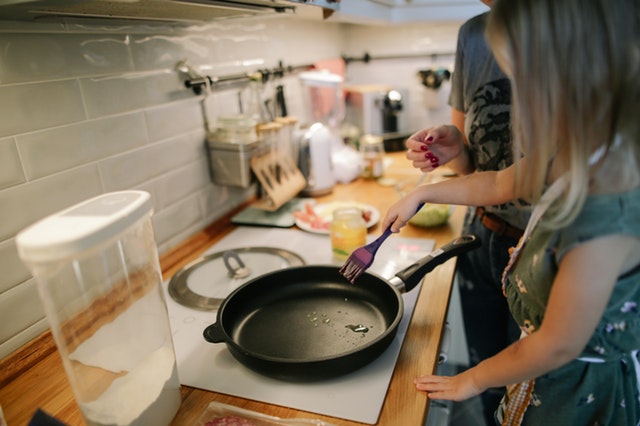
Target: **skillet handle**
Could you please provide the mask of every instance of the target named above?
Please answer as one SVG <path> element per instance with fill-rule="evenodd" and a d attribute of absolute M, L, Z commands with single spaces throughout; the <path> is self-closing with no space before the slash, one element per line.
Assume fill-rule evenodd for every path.
<path fill-rule="evenodd" d="M 398 278 L 404 285 L 404 289 L 399 289 L 400 291 L 404 290 L 406 292 L 415 288 L 425 275 L 430 272 L 438 266 L 451 258 L 475 249 L 481 246 L 481 242 L 477 236 L 470 234 L 465 234 L 453 240 L 441 247 L 433 251 L 429 254 L 396 274 L 394 278 Z"/>
<path fill-rule="evenodd" d="M 203 332 L 203 336 L 206 341 L 212 343 L 220 343 L 225 341 L 224 336 L 220 327 L 217 322 L 206 327 Z"/>

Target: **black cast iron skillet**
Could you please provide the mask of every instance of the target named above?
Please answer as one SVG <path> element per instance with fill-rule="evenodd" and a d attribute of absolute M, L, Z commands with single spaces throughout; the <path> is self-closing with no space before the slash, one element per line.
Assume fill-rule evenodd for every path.
<path fill-rule="evenodd" d="M 352 285 L 339 272 L 339 267 L 330 265 L 292 267 L 265 274 L 246 283 L 227 296 L 217 312 L 217 321 L 204 330 L 204 339 L 212 343 L 225 343 L 233 356 L 244 365 L 261 374 L 289 381 L 310 381 L 338 376 L 355 370 L 373 361 L 390 345 L 397 331 L 404 309 L 401 292 L 410 291 L 420 282 L 425 274 L 452 257 L 478 247 L 481 243 L 474 235 L 464 235 L 452 241 L 399 272 L 388 281 L 372 273 L 364 273 Z"/>

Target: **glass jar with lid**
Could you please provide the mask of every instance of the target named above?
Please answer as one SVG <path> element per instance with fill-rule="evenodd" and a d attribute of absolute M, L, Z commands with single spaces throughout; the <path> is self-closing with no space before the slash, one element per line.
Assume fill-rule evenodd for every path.
<path fill-rule="evenodd" d="M 367 134 L 361 137 L 359 143 L 359 149 L 362 156 L 363 162 L 362 177 L 369 179 L 377 179 L 383 176 L 384 164 L 383 166 L 384 156 L 384 145 L 382 136 Z"/>
<path fill-rule="evenodd" d="M 217 119 L 217 128 L 213 137 L 217 142 L 241 144 L 247 144 L 257 141 L 256 124 L 254 119 L 247 115 L 231 115 L 229 116 L 222 116 Z"/>
<path fill-rule="evenodd" d="M 330 235 L 333 257 L 338 261 L 346 261 L 353 251 L 366 244 L 367 227 L 361 210 L 355 207 L 339 208 L 333 212 L 333 216 L 330 227 Z"/>

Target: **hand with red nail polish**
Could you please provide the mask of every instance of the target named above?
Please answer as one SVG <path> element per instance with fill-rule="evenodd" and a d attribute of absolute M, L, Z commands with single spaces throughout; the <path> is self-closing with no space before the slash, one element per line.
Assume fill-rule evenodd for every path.
<path fill-rule="evenodd" d="M 424 172 L 430 172 L 440 165 L 445 164 L 454 159 L 464 152 L 464 137 L 455 126 L 446 125 L 424 129 L 417 132 L 407 139 L 405 143 L 408 150 L 405 157 L 412 162 L 413 167 L 417 168 Z"/>

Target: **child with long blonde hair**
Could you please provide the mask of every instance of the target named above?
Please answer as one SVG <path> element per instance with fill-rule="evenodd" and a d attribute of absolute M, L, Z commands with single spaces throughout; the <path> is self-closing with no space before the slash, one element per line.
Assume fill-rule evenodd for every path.
<path fill-rule="evenodd" d="M 495 417 L 501 424 L 560 425 L 640 425 L 640 120 L 637 112 L 640 101 L 640 3 L 636 0 L 494 0 L 487 29 L 487 36 L 498 62 L 512 82 L 512 123 L 516 164 L 499 172 L 481 172 L 417 188 L 390 208 L 382 224 L 397 232 L 423 202 L 480 206 L 519 200 L 533 204 L 531 219 L 503 274 L 503 289 L 512 314 L 522 330 L 522 338 L 498 354 L 453 377 L 426 375 L 415 379 L 417 389 L 427 392 L 431 399 L 463 400 L 479 394 L 488 388 L 504 386 L 508 389 Z M 450 130 L 445 125 L 425 131 L 425 143 L 437 156 L 436 147 L 427 143 Z"/>

